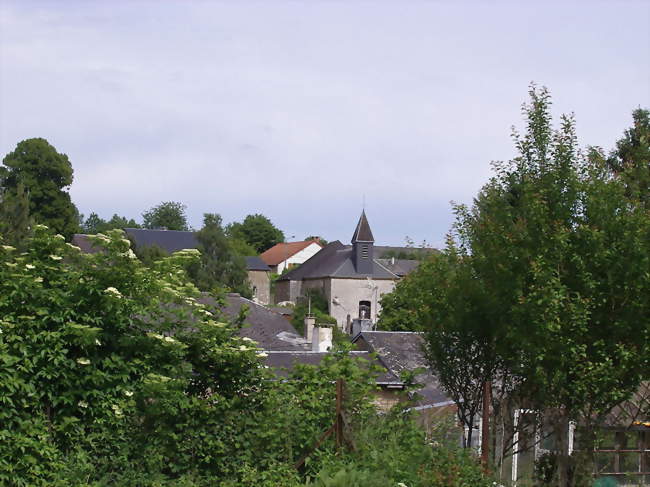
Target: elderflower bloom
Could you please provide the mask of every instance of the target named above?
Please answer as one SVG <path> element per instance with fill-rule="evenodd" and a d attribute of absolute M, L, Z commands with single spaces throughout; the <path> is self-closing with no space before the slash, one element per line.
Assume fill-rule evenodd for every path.
<path fill-rule="evenodd" d="M 88 407 L 88 403 L 84 401 L 79 401 L 78 404 L 78 406 L 82 408 L 86 408 Z"/>
<path fill-rule="evenodd" d="M 43 282 L 43 278 L 39 276 L 39 277 L 34 278 L 34 281 L 38 283 L 42 283 Z"/>
<path fill-rule="evenodd" d="M 124 393 L 127 397 L 131 397 L 133 396 L 133 392 L 131 391 L 124 391 Z"/>
<path fill-rule="evenodd" d="M 53 260 L 58 261 L 62 260 L 62 257 L 54 254 L 50 254 L 49 257 Z"/>
<path fill-rule="evenodd" d="M 35 226 L 34 224 L 34 229 L 43 230 L 44 230 L 48 229 L 48 226 L 41 224 L 36 224 Z"/>
<path fill-rule="evenodd" d="M 12 251 L 16 250 L 16 248 L 12 246 L 8 245 L 4 245 L 0 246 L 5 250 L 8 251 Z"/>
<path fill-rule="evenodd" d="M 81 365 L 88 365 L 90 364 L 90 360 L 86 358 L 80 358 L 76 359 L 76 362 Z"/>
<path fill-rule="evenodd" d="M 55 236 L 54 234 L 54 238 L 58 239 L 59 240 L 65 240 L 65 237 L 64 236 L 60 234 L 56 234 Z"/>
<path fill-rule="evenodd" d="M 104 293 L 113 295 L 114 296 L 120 298 L 122 297 L 122 294 L 114 287 L 109 287 L 104 290 Z"/>
<path fill-rule="evenodd" d="M 259 352 L 258 351 L 257 356 L 261 358 L 265 358 L 268 357 L 268 354 L 264 352 Z"/>
<path fill-rule="evenodd" d="M 66 246 L 74 250 L 80 251 L 81 249 L 81 248 L 77 246 L 72 244 L 73 243 L 66 242 Z"/>
<path fill-rule="evenodd" d="M 35 269 L 35 266 L 31 264 L 27 264 L 25 265 L 26 269 L 31 270 Z"/>
<path fill-rule="evenodd" d="M 119 406 L 114 404 L 114 405 L 111 406 L 116 416 L 120 417 L 124 414 Z"/>

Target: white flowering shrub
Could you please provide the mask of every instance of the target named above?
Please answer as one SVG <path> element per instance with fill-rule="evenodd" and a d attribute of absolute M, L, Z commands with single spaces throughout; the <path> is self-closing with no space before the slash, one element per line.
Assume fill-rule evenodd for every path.
<path fill-rule="evenodd" d="M 195 469 L 213 473 L 227 473 L 237 431 L 228 429 L 228 417 L 243 409 L 253 409 L 262 378 L 256 344 L 238 338 L 232 325 L 218 322 L 216 312 L 197 302 L 198 290 L 185 278 L 184 266 L 198 257 L 193 251 L 178 252 L 148 268 L 133 258 L 129 242 L 119 230 L 91 237 L 102 252 L 85 254 L 38 224 L 24 254 L 0 242 L 0 485 L 48 485 L 63 477 L 69 485 L 90 477 L 109 482 L 117 470 L 170 475 L 171 479 Z"/>

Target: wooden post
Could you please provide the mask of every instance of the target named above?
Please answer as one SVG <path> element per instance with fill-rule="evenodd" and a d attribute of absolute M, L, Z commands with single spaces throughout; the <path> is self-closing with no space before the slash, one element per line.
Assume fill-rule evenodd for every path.
<path fill-rule="evenodd" d="M 488 471 L 489 455 L 490 410 L 491 394 L 491 382 L 487 380 L 484 384 L 482 408 L 482 417 L 481 460 L 484 470 Z"/>

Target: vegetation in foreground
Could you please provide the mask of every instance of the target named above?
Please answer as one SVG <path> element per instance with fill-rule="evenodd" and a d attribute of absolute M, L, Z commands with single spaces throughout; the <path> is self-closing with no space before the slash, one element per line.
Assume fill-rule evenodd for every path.
<path fill-rule="evenodd" d="M 122 231 L 116 230 L 92 238 L 105 251 L 87 255 L 38 224 L 22 250 L 0 243 L 0 484 L 20 486 L 49 485 L 116 485 L 253 486 L 344 485 L 473 486 L 488 485 L 475 460 L 442 439 L 426 438 L 407 412 L 401 411 L 378 417 L 371 402 L 374 378 L 366 363 L 353 361 L 344 351 L 332 355 L 319 367 L 297 367 L 286 382 L 275 380 L 263 365 L 263 353 L 250 341 L 237 335 L 239 323 L 220 320 L 218 312 L 199 303 L 200 293 L 187 277 L 185 268 L 199 258 L 197 251 L 181 251 L 145 267 L 136 257 Z M 347 380 L 345 407 L 353 424 L 351 436 L 356 439 L 356 451 L 336 450 L 331 439 L 313 452 L 299 471 L 294 466 L 333 422 L 335 406 L 335 379 Z"/>

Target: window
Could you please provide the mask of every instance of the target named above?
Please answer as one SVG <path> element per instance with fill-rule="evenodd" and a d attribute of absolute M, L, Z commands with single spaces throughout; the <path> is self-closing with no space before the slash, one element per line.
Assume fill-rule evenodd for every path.
<path fill-rule="evenodd" d="M 362 319 L 370 319 L 371 315 L 371 305 L 370 301 L 360 301 L 359 304 L 359 318 Z"/>

